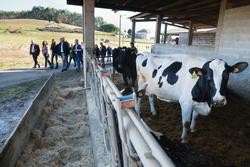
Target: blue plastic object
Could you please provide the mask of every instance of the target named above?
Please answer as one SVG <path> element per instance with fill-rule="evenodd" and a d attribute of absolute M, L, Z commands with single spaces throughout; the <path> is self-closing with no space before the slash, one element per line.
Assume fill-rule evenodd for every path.
<path fill-rule="evenodd" d="M 132 100 L 133 99 L 133 95 L 128 95 L 119 97 L 117 98 L 121 101 Z"/>

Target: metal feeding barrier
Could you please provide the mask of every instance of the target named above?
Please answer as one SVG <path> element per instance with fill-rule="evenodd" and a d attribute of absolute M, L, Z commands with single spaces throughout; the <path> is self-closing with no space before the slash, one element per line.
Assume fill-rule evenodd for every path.
<path fill-rule="evenodd" d="M 111 79 L 111 71 L 102 69 L 97 63 L 97 62 L 89 53 L 85 52 L 85 57 L 86 63 L 84 72 L 85 74 L 85 85 L 90 85 L 95 101 L 97 107 L 99 123 L 103 129 L 106 147 L 111 157 L 113 166 L 122 167 L 122 166 L 127 167 L 143 166 L 146 167 L 170 167 L 175 166 L 170 158 L 166 154 L 145 125 L 145 123 L 139 117 L 131 106 L 133 106 L 136 101 L 132 100 L 136 98 L 134 96 L 126 97 L 122 96 L 120 92 L 116 86 Z"/>

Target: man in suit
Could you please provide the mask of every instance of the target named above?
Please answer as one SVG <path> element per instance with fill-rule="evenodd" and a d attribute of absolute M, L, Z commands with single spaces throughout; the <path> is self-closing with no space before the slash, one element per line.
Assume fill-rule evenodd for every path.
<path fill-rule="evenodd" d="M 82 49 L 82 48 L 80 44 L 79 43 L 78 39 L 75 40 L 75 45 L 73 46 L 73 50 L 76 56 L 77 67 L 76 71 L 80 72 L 78 71 L 80 71 L 80 67 L 82 58 L 82 52 L 83 54 Z"/>
<path fill-rule="evenodd" d="M 38 67 L 39 69 L 40 67 L 40 66 L 37 60 L 38 57 L 40 53 L 40 50 L 39 45 L 35 44 L 33 40 L 31 40 L 30 51 L 30 55 L 32 55 L 34 63 L 33 69 L 34 67 L 35 69 L 37 65 Z"/>
<path fill-rule="evenodd" d="M 70 49 L 69 44 L 66 40 L 65 42 L 65 38 L 63 37 L 61 38 L 60 39 L 60 43 L 58 48 L 58 52 L 60 56 L 61 55 L 63 61 L 63 65 L 62 72 L 66 71 L 68 67 L 68 57 Z"/>
<path fill-rule="evenodd" d="M 51 54 L 51 68 L 54 68 L 54 56 L 55 58 L 56 64 L 55 69 L 59 68 L 58 67 L 58 58 L 57 49 L 57 45 L 54 39 L 52 39 L 51 48 L 50 46 Z"/>
<path fill-rule="evenodd" d="M 100 46 L 100 52 L 102 64 L 103 68 L 105 66 L 105 62 L 106 52 L 107 52 L 106 45 L 105 47 L 101 41 Z"/>

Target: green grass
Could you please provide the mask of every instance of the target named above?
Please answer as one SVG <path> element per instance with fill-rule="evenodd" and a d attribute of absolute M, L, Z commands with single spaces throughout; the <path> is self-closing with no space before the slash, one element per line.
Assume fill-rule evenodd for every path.
<path fill-rule="evenodd" d="M 73 43 L 75 39 L 79 39 L 79 41 L 82 41 L 83 37 L 81 33 L 75 33 L 53 32 L 41 32 L 36 28 L 42 28 L 49 24 L 48 21 L 28 19 L 13 19 L 8 20 L 0 20 L 0 70 L 3 70 L 16 68 L 33 67 L 33 62 L 32 58 L 29 54 L 29 49 L 30 41 L 33 40 L 41 46 L 42 41 L 47 41 L 50 45 L 51 39 L 55 39 L 58 43 L 61 37 L 65 37 L 69 43 Z M 112 33 L 101 32 L 99 31 L 95 31 L 95 43 L 99 44 L 101 41 L 101 39 L 107 39 L 111 42 L 105 43 L 105 45 L 109 45 L 113 48 L 118 47 L 118 36 Z M 149 40 L 136 40 L 136 46 L 140 52 L 146 51 L 150 51 L 153 41 Z M 129 47 L 130 43 L 130 38 L 121 38 L 121 45 Z M 6 32 L 6 29 L 10 29 L 13 30 L 17 29 L 21 29 L 21 33 L 17 34 L 18 33 L 12 33 Z M 58 24 L 59 27 L 72 28 L 80 28 L 75 26 L 64 24 Z M 39 59 L 40 64 L 43 64 L 44 60 L 43 56 L 40 54 Z"/>

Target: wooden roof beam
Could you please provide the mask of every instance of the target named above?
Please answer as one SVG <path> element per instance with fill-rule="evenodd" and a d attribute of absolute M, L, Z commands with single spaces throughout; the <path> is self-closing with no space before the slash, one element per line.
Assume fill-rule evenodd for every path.
<path fill-rule="evenodd" d="M 124 0 L 124 3 L 123 1 L 122 6 L 125 6 L 132 2 L 134 0 Z"/>
<path fill-rule="evenodd" d="M 129 17 L 130 19 L 134 19 L 138 18 L 147 17 L 149 15 L 151 15 L 151 13 L 139 13 L 139 14 Z"/>
<path fill-rule="evenodd" d="M 205 1 L 206 0 L 198 2 L 197 3 L 189 4 L 186 6 L 184 6 L 177 9 L 180 10 L 187 10 L 195 8 L 199 8 L 212 4 L 218 3 L 219 6 L 218 0 L 209 0 Z"/>
<path fill-rule="evenodd" d="M 183 3 L 190 2 L 190 0 L 180 0 L 170 3 L 169 2 L 166 4 L 161 6 L 161 7 L 155 10 L 160 11 L 170 9 L 179 5 L 183 5 Z"/>
<path fill-rule="evenodd" d="M 189 29 L 189 27 L 182 25 L 177 25 L 171 22 L 165 22 L 162 24 L 167 24 L 173 26 L 185 29 Z"/>

